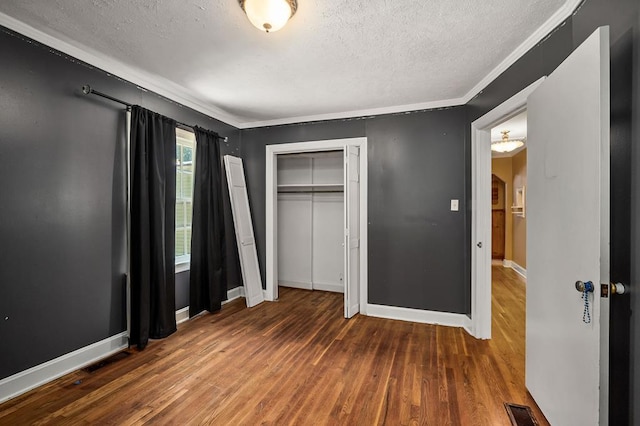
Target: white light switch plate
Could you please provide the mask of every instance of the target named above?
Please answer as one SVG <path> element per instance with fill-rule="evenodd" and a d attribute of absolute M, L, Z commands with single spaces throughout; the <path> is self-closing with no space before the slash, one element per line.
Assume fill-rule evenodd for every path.
<path fill-rule="evenodd" d="M 455 199 L 452 199 L 451 202 L 451 211 L 458 211 L 459 209 L 459 200 Z"/>

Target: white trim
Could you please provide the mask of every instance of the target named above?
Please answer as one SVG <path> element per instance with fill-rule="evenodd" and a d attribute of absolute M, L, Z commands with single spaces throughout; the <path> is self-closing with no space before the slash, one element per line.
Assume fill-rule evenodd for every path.
<path fill-rule="evenodd" d="M 385 107 L 346 111 L 341 112 L 291 117 L 261 121 L 245 122 L 241 124 L 241 129 L 247 129 L 260 127 L 273 126 L 292 124 L 317 121 L 323 121 L 380 115 L 407 112 L 450 107 L 464 105 L 469 99 L 462 97 L 451 99 L 410 104 Z"/>
<path fill-rule="evenodd" d="M 484 89 L 506 70 L 531 49 L 543 40 L 557 27 L 573 14 L 583 0 L 568 0 L 556 12 L 522 43 L 463 96 L 455 98 L 444 100 L 377 108 L 347 111 L 338 113 L 322 114 L 241 123 L 241 129 L 289 124 L 305 122 L 362 117 L 377 115 L 457 106 L 466 104 Z"/>
<path fill-rule="evenodd" d="M 226 301 L 222 301 L 222 305 L 226 304 L 236 299 L 243 297 L 245 297 L 244 286 L 241 285 L 239 286 L 227 291 L 227 299 Z"/>
<path fill-rule="evenodd" d="M 176 324 L 180 324 L 188 320 L 189 320 L 189 306 L 188 306 L 181 309 L 177 310 L 175 314 L 176 316 Z"/>
<path fill-rule="evenodd" d="M 265 300 L 273 301 L 278 299 L 277 241 L 277 169 L 276 165 L 277 155 L 282 154 L 326 151 L 340 149 L 344 149 L 345 145 L 354 145 L 360 147 L 360 264 L 360 314 L 367 315 L 368 289 L 368 150 L 366 136 L 357 138 L 351 138 L 267 145 L 265 159 L 266 163 L 265 206 L 266 232 L 266 281 Z"/>
<path fill-rule="evenodd" d="M 61 356 L 49 361 L 0 380 L 0 403 L 8 400 L 60 377 L 103 359 L 128 348 L 127 332 L 126 331 Z"/>
<path fill-rule="evenodd" d="M 475 337 L 481 339 L 491 339 L 491 206 L 490 202 L 491 184 L 491 137 L 490 132 L 492 127 L 516 115 L 525 109 L 528 97 L 546 78 L 542 77 L 486 114 L 474 121 L 471 126 L 472 182 L 472 201 L 471 211 L 472 217 L 471 260 L 471 334 Z M 478 248 L 478 243 L 482 243 L 482 248 Z"/>
<path fill-rule="evenodd" d="M 227 291 L 227 300 L 222 301 L 220 305 L 224 305 L 234 300 L 244 296 L 244 287 L 240 286 Z M 176 310 L 176 323 L 180 324 L 187 321 L 193 317 L 189 317 L 189 306 Z M 195 316 L 198 316 L 202 313 L 200 313 Z M 203 313 L 207 311 L 202 311 Z"/>
<path fill-rule="evenodd" d="M 442 312 L 416 309 L 372 304 L 367 304 L 367 315 L 370 316 L 389 319 L 406 321 L 453 327 L 459 327 L 467 329 L 469 325 L 469 318 L 463 314 Z"/>
<path fill-rule="evenodd" d="M 568 0 L 556 12 L 520 45 L 467 93 L 463 98 L 466 103 L 478 94 L 519 59 L 551 33 L 557 27 L 573 14 L 583 0 Z"/>
<path fill-rule="evenodd" d="M 116 353 L 128 348 L 128 331 L 121 333 L 77 350 L 0 380 L 0 403 L 8 400 L 74 371 L 95 363 Z M 222 302 L 223 305 L 244 296 L 244 288 L 240 286 L 227 291 L 227 300 Z M 176 311 L 176 323 L 181 324 L 189 319 L 189 306 Z"/>
<path fill-rule="evenodd" d="M 325 291 L 332 292 L 340 293 L 344 293 L 344 285 L 340 283 L 331 283 L 313 282 L 312 287 L 313 285 L 313 290 Z"/>
<path fill-rule="evenodd" d="M 517 273 L 526 279 L 526 269 L 521 266 L 515 262 L 513 261 L 511 261 L 510 267 Z"/>
<path fill-rule="evenodd" d="M 36 41 L 82 61 L 92 66 L 139 86 L 142 91 L 151 91 L 228 124 L 238 128 L 242 126 L 237 117 L 221 109 L 193 97 L 188 90 L 172 81 L 126 64 L 95 50 L 71 40 L 62 40 L 63 36 L 55 37 L 5 14 L 0 12 L 0 25 L 26 36 Z M 80 85 L 87 82 L 78 82 L 78 90 Z"/>
<path fill-rule="evenodd" d="M 552 16 L 462 97 L 436 101 L 368 109 L 347 111 L 336 113 L 302 116 L 260 121 L 243 121 L 237 116 L 193 97 L 187 89 L 169 80 L 131 66 L 71 40 L 62 40 L 62 35 L 53 36 L 0 12 L 0 24 L 14 31 L 119 77 L 177 102 L 240 129 L 316 121 L 368 116 L 464 105 L 527 52 L 546 37 L 552 30 L 573 14 L 582 0 L 568 0 Z"/>
<path fill-rule="evenodd" d="M 281 286 L 299 289 L 308 290 L 313 290 L 313 284 L 310 282 L 303 282 L 284 280 L 279 280 L 278 285 Z"/>
<path fill-rule="evenodd" d="M 179 263 L 175 265 L 175 274 L 187 271 L 191 270 L 190 269 L 190 261 L 185 262 Z"/>
<path fill-rule="evenodd" d="M 512 261 L 511 260 L 503 259 L 502 264 L 503 267 L 506 268 L 511 268 Z"/>

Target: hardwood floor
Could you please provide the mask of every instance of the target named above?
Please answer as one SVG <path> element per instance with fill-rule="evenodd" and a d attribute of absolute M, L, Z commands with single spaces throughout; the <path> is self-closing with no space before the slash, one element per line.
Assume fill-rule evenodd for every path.
<path fill-rule="evenodd" d="M 215 424 L 226 425 L 285 424 L 406 425 L 510 425 L 503 403 L 510 402 L 532 406 L 540 424 L 546 424 L 524 387 L 524 282 L 514 271 L 493 266 L 493 340 L 477 341 L 461 329 L 358 316 L 350 320 L 342 318 L 343 303 L 341 294 L 280 288 L 280 301 L 246 309 L 243 298 L 225 305 L 221 313 L 203 315 L 181 325 L 177 333 L 164 340 L 154 341 L 142 352 L 131 350 L 131 355 L 92 372 L 78 371 L 0 405 L 0 424 Z"/>

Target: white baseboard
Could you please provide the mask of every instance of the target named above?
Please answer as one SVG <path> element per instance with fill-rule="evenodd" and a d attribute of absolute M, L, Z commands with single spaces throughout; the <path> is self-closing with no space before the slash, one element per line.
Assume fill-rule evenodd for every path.
<path fill-rule="evenodd" d="M 128 348 L 128 342 L 127 331 L 71 352 L 49 361 L 0 380 L 0 403 L 15 397 L 69 373 L 97 362 L 116 353 Z"/>
<path fill-rule="evenodd" d="M 244 286 L 239 286 L 227 291 L 227 300 L 222 301 L 220 305 L 224 305 L 234 300 L 245 296 L 244 290 Z M 190 319 L 189 312 L 189 305 L 183 308 L 176 311 L 176 323 L 179 324 L 189 320 Z"/>
<path fill-rule="evenodd" d="M 520 265 L 513 261 L 511 261 L 511 265 L 510 266 L 513 270 L 524 278 L 526 278 L 526 269 L 521 266 Z"/>
<path fill-rule="evenodd" d="M 329 292 L 344 293 L 344 287 L 342 284 L 338 283 L 327 283 L 315 282 L 311 285 L 313 286 L 313 290 L 327 291 Z"/>
<path fill-rule="evenodd" d="M 226 301 L 222 301 L 222 305 L 226 304 L 232 301 L 241 297 L 245 297 L 244 286 L 239 286 L 227 291 L 227 299 Z"/>
<path fill-rule="evenodd" d="M 422 323 L 455 327 L 464 327 L 468 332 L 471 325 L 470 318 L 463 314 L 452 313 L 423 310 L 408 308 L 368 304 L 366 311 L 368 316 Z"/>
<path fill-rule="evenodd" d="M 127 333 L 126 331 L 77 350 L 8 377 L 0 381 L 0 403 L 15 397 L 69 373 L 90 365 L 125 349 L 129 347 Z M 222 302 L 223 305 L 231 301 L 244 296 L 244 287 L 240 286 L 227 291 L 227 300 Z M 176 323 L 181 324 L 189 319 L 189 306 L 176 311 Z"/>
<path fill-rule="evenodd" d="M 176 311 L 176 324 L 180 324 L 188 320 L 189 318 L 189 306 L 185 307 Z"/>
<path fill-rule="evenodd" d="M 308 290 L 312 290 L 314 285 L 310 282 L 303 282 L 293 281 L 283 280 L 279 280 L 278 283 L 279 286 L 295 288 Z"/>
<path fill-rule="evenodd" d="M 507 259 L 503 260 L 503 267 L 512 269 L 524 278 L 526 278 L 526 269 L 521 266 L 512 260 L 508 260 Z"/>

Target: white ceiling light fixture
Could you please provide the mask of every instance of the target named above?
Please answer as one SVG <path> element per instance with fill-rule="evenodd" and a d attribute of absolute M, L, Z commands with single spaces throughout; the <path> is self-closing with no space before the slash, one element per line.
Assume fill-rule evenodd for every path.
<path fill-rule="evenodd" d="M 268 33 L 277 31 L 284 27 L 288 21 L 297 12 L 297 0 L 239 0 L 239 4 L 245 12 L 250 22 L 257 28 Z"/>
<path fill-rule="evenodd" d="M 524 142 L 518 139 L 509 139 L 509 130 L 505 130 L 501 132 L 502 134 L 502 139 L 497 141 L 492 141 L 491 146 L 491 150 L 497 152 L 501 153 L 505 153 L 510 152 L 523 146 Z"/>

